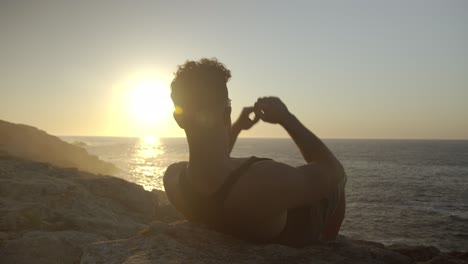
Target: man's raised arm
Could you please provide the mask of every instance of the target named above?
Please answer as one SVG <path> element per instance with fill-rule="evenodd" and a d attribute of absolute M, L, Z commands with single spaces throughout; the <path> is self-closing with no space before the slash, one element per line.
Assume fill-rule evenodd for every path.
<path fill-rule="evenodd" d="M 253 120 L 249 118 L 249 115 L 254 112 L 254 107 L 244 107 L 237 121 L 233 123 L 231 129 L 231 133 L 230 146 L 229 153 L 231 152 L 233 148 L 238 136 L 242 130 L 247 130 L 249 129 L 255 124 L 259 121 L 259 117 L 255 116 Z"/>
<path fill-rule="evenodd" d="M 342 165 L 322 141 L 303 125 L 294 115 L 290 113 L 285 104 L 278 97 L 265 97 L 263 98 L 259 98 L 255 104 L 255 109 L 256 113 L 263 121 L 275 124 L 280 124 L 290 135 L 300 150 L 307 163 L 315 163 L 337 171 L 343 171 Z"/>

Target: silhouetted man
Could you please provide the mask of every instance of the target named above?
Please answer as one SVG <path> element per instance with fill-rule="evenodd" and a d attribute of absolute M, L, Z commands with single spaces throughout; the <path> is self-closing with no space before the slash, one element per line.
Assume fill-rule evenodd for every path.
<path fill-rule="evenodd" d="M 301 246 L 320 240 L 334 240 L 338 234 L 345 212 L 345 199 L 344 192 L 346 177 L 343 167 L 330 150 L 292 114 L 281 100 L 275 97 L 259 98 L 253 107 L 244 108 L 238 120 L 231 125 L 231 107 L 226 84 L 231 76 L 230 71 L 216 60 L 203 59 L 199 61 L 188 61 L 179 67 L 171 86 L 171 96 L 175 106 L 174 117 L 179 126 L 185 131 L 189 147 L 189 160 L 170 165 L 164 176 L 164 184 L 167 195 L 172 204 L 190 221 L 207 225 L 213 229 L 252 241 L 278 243 L 295 246 Z M 258 120 L 282 126 L 296 143 L 306 162 L 304 166 L 295 167 L 266 158 L 253 157 L 231 158 L 230 152 L 239 133 L 243 130 L 250 129 Z M 252 121 L 248 115 L 255 112 L 255 117 Z"/>

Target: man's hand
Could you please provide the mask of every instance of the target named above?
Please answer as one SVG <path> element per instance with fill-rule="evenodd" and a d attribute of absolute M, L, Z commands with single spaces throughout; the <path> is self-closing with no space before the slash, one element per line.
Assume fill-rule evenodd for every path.
<path fill-rule="evenodd" d="M 239 134 L 242 130 L 247 130 L 249 129 L 259 121 L 259 117 L 256 113 L 254 118 L 250 119 L 249 115 L 253 113 L 255 113 L 255 111 L 254 107 L 244 107 L 238 119 L 235 123 L 232 124 L 231 135 L 230 147 L 229 151 L 231 152 Z"/>
<path fill-rule="evenodd" d="M 259 117 L 256 113 L 253 120 L 249 117 L 251 113 L 254 113 L 254 107 L 244 107 L 238 119 L 233 125 L 233 127 L 235 127 L 239 130 L 247 130 L 249 129 L 259 121 Z"/>
<path fill-rule="evenodd" d="M 256 115 L 260 117 L 264 121 L 269 123 L 278 124 L 283 124 L 293 115 L 289 111 L 286 106 L 279 98 L 275 97 L 263 97 L 258 99 L 254 106 Z"/>

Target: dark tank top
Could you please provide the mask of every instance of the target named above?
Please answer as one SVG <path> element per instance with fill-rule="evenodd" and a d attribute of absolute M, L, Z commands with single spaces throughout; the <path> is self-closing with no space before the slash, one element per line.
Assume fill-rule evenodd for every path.
<path fill-rule="evenodd" d="M 265 160 L 271 160 L 271 159 L 252 156 L 248 159 L 240 166 L 231 172 L 225 181 L 221 186 L 214 194 L 206 195 L 201 194 L 193 189 L 187 178 L 185 170 L 182 171 L 179 178 L 179 184 L 181 191 L 183 197 L 191 216 L 191 221 L 207 225 L 219 231 L 228 232 L 230 233 L 225 221 L 224 220 L 223 206 L 226 199 L 235 183 L 237 182 L 241 175 L 247 171 L 251 165 L 257 162 Z"/>

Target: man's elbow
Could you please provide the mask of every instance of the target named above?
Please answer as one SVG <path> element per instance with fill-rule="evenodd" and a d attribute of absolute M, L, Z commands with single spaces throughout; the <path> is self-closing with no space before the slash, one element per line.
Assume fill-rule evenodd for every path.
<path fill-rule="evenodd" d="M 327 171 L 327 172 L 330 177 L 330 184 L 335 185 L 342 181 L 345 177 L 346 176 L 344 167 L 343 166 L 340 162 L 336 160 L 336 161 L 329 163 L 325 166 L 324 165 L 324 170 Z"/>
<path fill-rule="evenodd" d="M 175 169 L 176 163 L 172 164 L 170 164 L 167 168 L 163 176 L 163 184 L 165 189 L 167 189 L 166 184 L 167 186 L 170 180 L 171 175 L 173 174 L 173 170 Z"/>
<path fill-rule="evenodd" d="M 334 172 L 333 172 L 336 180 L 336 184 L 340 183 L 346 176 L 346 173 L 343 165 L 338 161 L 337 161 L 335 165 Z"/>

